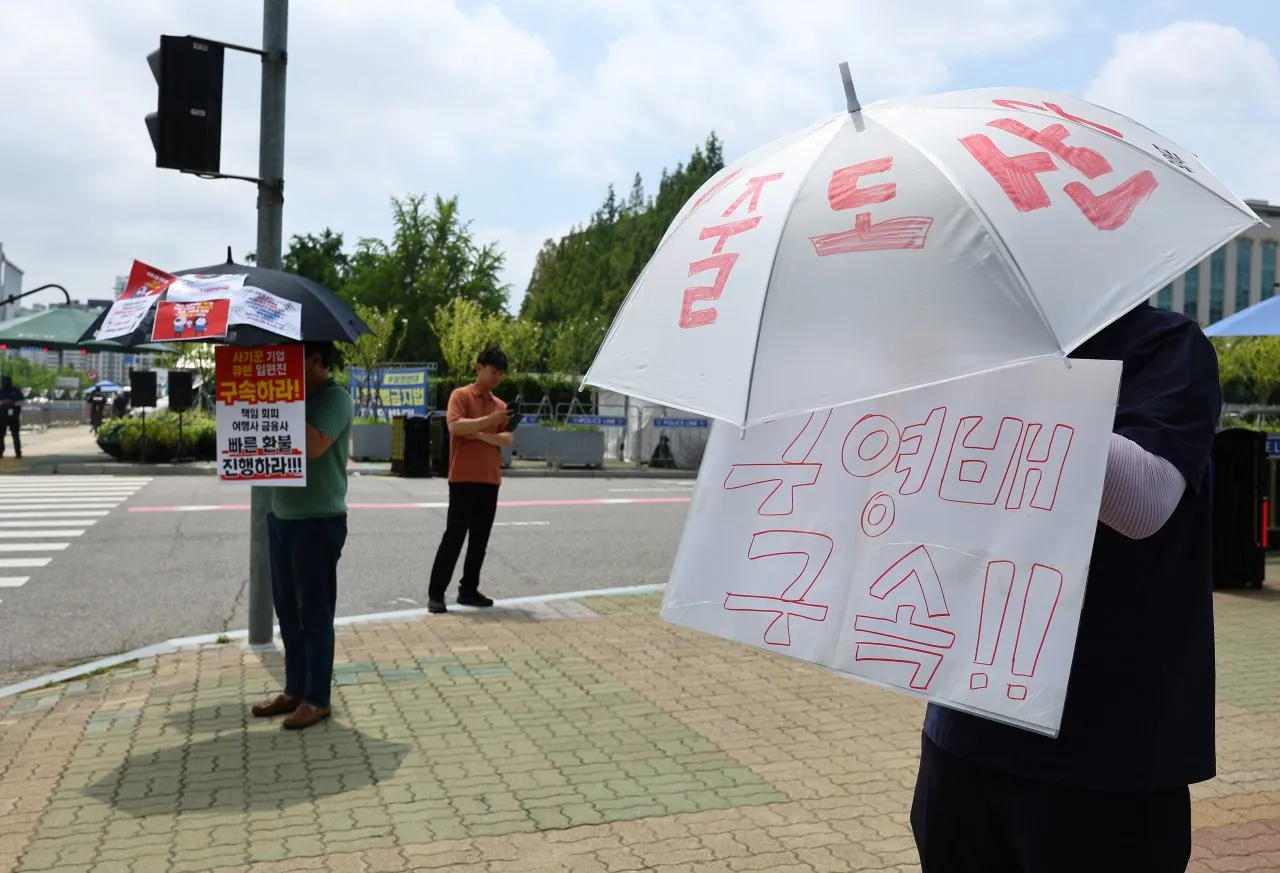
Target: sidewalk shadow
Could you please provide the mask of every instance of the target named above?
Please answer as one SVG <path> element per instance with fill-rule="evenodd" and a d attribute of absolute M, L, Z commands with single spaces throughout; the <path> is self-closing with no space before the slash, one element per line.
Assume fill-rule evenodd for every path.
<path fill-rule="evenodd" d="M 84 790 L 85 794 L 133 817 L 172 816 L 198 812 L 246 812 L 284 809 L 374 785 L 394 777 L 409 750 L 407 745 L 369 737 L 333 721 L 297 733 L 278 730 L 228 730 L 204 740 L 129 757 L 118 768 Z"/>

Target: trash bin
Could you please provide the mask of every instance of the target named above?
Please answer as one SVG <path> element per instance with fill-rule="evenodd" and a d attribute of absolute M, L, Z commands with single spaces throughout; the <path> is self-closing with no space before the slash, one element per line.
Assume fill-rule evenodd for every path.
<path fill-rule="evenodd" d="M 421 416 L 414 416 L 404 419 L 403 466 L 403 476 L 409 478 L 421 478 L 430 476 L 431 448 L 431 437 L 428 418 Z"/>
<path fill-rule="evenodd" d="M 428 422 L 431 446 L 429 462 L 431 473 L 441 477 L 447 477 L 448 473 L 450 443 L 446 420 L 444 412 L 431 412 Z"/>
<path fill-rule="evenodd" d="M 392 423 L 391 446 L 391 474 L 397 476 L 405 476 L 405 428 L 406 416 L 393 416 Z"/>
<path fill-rule="evenodd" d="M 1215 435 L 1211 457 L 1210 482 L 1213 506 L 1212 518 L 1213 586 L 1218 589 L 1261 589 L 1265 575 L 1265 531 L 1268 525 L 1265 486 L 1268 460 L 1265 433 L 1239 428 L 1222 429 Z"/>

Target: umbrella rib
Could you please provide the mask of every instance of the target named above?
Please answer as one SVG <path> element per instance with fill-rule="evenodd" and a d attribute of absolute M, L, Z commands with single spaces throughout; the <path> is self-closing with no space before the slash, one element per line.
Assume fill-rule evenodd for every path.
<path fill-rule="evenodd" d="M 778 242 L 774 247 L 768 272 L 766 277 L 754 342 L 741 425 L 744 429 L 750 420 L 750 407 L 754 377 L 757 367 L 759 348 L 765 312 L 769 302 L 770 288 L 788 226 L 808 175 L 825 154 L 833 147 L 840 134 L 840 129 L 837 129 L 828 142 L 814 157 L 804 172 L 800 184 L 796 185 L 791 199 L 784 213 L 779 233 Z M 841 123 L 851 125 L 853 117 L 852 113 L 844 115 Z"/>
<path fill-rule="evenodd" d="M 993 243 L 1004 257 L 1013 274 L 1062 357 L 1067 356 L 1067 351 L 1058 337 L 1020 264 L 1009 249 L 1002 236 L 997 232 L 991 219 L 950 170 L 937 156 L 910 137 L 898 131 L 891 125 L 879 119 L 874 119 L 876 123 L 914 149 L 934 166 L 966 203 L 983 226 Z"/>

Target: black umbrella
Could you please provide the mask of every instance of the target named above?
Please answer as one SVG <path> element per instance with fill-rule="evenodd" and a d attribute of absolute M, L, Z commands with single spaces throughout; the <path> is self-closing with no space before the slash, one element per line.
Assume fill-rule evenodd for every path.
<path fill-rule="evenodd" d="M 175 275 L 212 274 L 245 275 L 245 287 L 252 286 L 301 305 L 301 340 L 306 341 L 326 341 L 349 342 L 371 331 L 351 308 L 332 291 L 319 283 L 295 274 L 232 263 L 229 252 L 227 263 L 178 271 Z M 208 342 L 248 347 L 279 344 L 293 340 L 256 326 L 244 325 L 229 325 L 226 338 L 210 338 Z M 157 306 L 152 306 L 138 329 L 126 337 L 116 337 L 111 340 L 130 348 L 150 342 Z M 94 333 L 106 317 L 105 311 L 94 322 L 81 338 L 82 342 L 94 341 Z"/>

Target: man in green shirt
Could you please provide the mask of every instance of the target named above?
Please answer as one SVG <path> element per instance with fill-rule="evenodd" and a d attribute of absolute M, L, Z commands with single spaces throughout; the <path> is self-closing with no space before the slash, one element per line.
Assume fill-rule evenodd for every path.
<path fill-rule="evenodd" d="M 335 351 L 332 343 L 305 343 L 306 487 L 274 488 L 268 527 L 274 605 L 285 655 L 286 684 L 283 693 L 251 710 L 256 717 L 287 716 L 282 725 L 287 729 L 307 728 L 329 717 L 334 654 L 334 624 L 337 590 L 337 567 L 347 535 L 347 468 L 353 404 L 350 394 L 329 375 Z"/>

